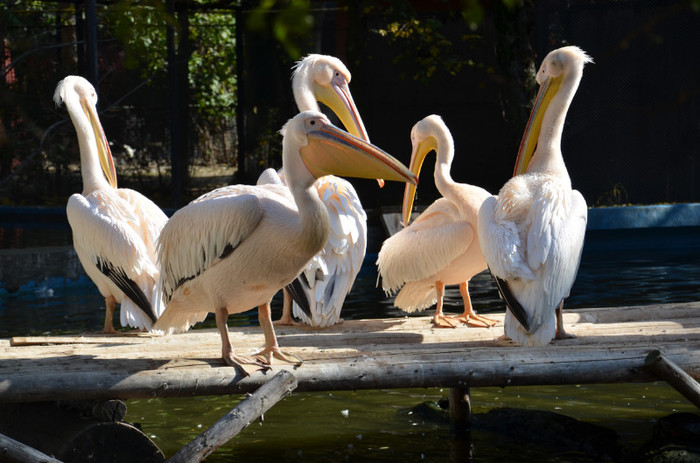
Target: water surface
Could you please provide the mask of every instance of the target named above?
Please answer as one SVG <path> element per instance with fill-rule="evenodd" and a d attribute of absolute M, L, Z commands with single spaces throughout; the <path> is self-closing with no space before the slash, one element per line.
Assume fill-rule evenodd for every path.
<path fill-rule="evenodd" d="M 240 461 L 465 461 L 598 461 L 592 456 L 519 443 L 475 429 L 471 442 L 450 437 L 449 424 L 419 416 L 410 409 L 424 401 L 437 402 L 447 394 L 447 390 L 431 388 L 323 393 L 295 393 L 268 411 L 262 423 L 256 422 L 206 460 L 211 462 Z M 694 301 L 700 299 L 700 228 L 593 232 L 587 237 L 579 274 L 566 305 L 567 309 Z M 624 448 L 638 448 L 651 437 L 656 419 L 676 411 L 696 412 L 695 407 L 664 383 L 642 384 L 477 388 L 471 390 L 474 413 L 483 413 L 495 407 L 515 407 L 556 412 L 615 430 Z M 90 281 L 85 278 L 73 281 L 57 278 L 24 286 L 18 293 L 0 292 L 0 337 L 99 331 L 103 325 L 104 301 Z M 130 400 L 126 420 L 138 424 L 168 456 L 171 455 L 235 406 L 242 396 Z M 362 271 L 344 307 L 342 317 L 349 319 L 405 316 L 376 286 L 376 249 L 369 249 Z M 476 311 L 483 313 L 504 311 L 488 273 L 481 273 L 469 285 Z M 446 311 L 456 313 L 463 311 L 457 288 L 447 288 Z M 257 325 L 257 313 L 253 310 L 230 317 L 230 325 Z M 273 302 L 273 317 L 278 317 L 282 307 L 279 296 Z M 214 327 L 212 316 L 198 327 Z M 432 314 L 432 308 L 422 314 Z"/>

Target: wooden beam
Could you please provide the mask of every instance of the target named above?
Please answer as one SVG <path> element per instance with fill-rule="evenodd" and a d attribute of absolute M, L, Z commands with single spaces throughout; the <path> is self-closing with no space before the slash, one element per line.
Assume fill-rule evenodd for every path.
<path fill-rule="evenodd" d="M 47 455 L 33 448 L 13 439 L 2 434 L 0 434 L 0 461 L 11 463 L 61 463 L 61 461 Z"/>
<path fill-rule="evenodd" d="M 660 351 L 658 350 L 652 350 L 647 356 L 645 360 L 645 366 L 661 379 L 665 381 L 685 397 L 698 408 L 700 408 L 700 385 L 689 375 Z"/>
<path fill-rule="evenodd" d="M 468 387 L 462 386 L 450 387 L 449 394 L 449 407 L 450 427 L 451 433 L 455 436 L 463 436 L 470 433 L 471 427 L 471 413 L 470 392 Z"/>
<path fill-rule="evenodd" d="M 305 360 L 301 367 L 274 366 L 271 372 L 254 374 L 245 378 L 220 359 L 220 337 L 216 329 L 198 329 L 178 335 L 32 337 L 0 341 L 0 403 L 69 400 L 73 399 L 92 400 L 196 396 L 253 392 L 279 370 L 293 371 L 298 381 L 297 391 L 322 391 L 427 387 L 468 387 L 645 382 L 657 381 L 658 377 L 643 365 L 651 346 L 662 350 L 665 356 L 694 378 L 700 379 L 700 302 L 616 308 L 581 309 L 565 313 L 566 328 L 577 338 L 556 341 L 545 347 L 523 348 L 498 338 L 504 333 L 501 325 L 486 330 L 462 326 L 449 330 L 432 328 L 429 316 L 358 320 L 348 320 L 327 330 L 293 327 L 276 329 L 280 346 Z M 264 337 L 259 327 L 231 327 L 230 336 L 237 352 L 252 354 L 264 344 Z M 503 314 L 489 315 L 502 321 Z"/>
<path fill-rule="evenodd" d="M 166 461 L 172 463 L 185 463 L 201 461 L 244 429 L 253 421 L 259 417 L 282 399 L 291 393 L 297 386 L 297 379 L 290 373 L 284 370 L 279 372 L 249 397 L 239 404 L 209 428 L 167 460 Z"/>

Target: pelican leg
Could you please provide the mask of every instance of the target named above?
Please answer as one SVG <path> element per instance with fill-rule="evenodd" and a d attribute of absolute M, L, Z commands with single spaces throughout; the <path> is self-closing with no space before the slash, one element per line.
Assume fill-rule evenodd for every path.
<path fill-rule="evenodd" d="M 444 285 L 440 280 L 435 283 L 435 287 L 437 294 L 437 303 L 435 313 L 433 318 L 433 322 L 436 327 L 443 328 L 455 328 L 460 323 L 452 321 L 449 317 L 446 317 L 443 313 Z"/>
<path fill-rule="evenodd" d="M 282 326 L 298 326 L 302 325 L 302 324 L 294 320 L 291 314 L 292 310 L 292 298 L 286 289 L 283 289 L 283 306 L 282 315 L 280 319 L 273 322 L 273 325 Z"/>
<path fill-rule="evenodd" d="M 459 284 L 460 293 L 464 302 L 465 309 L 463 314 L 452 318 L 464 323 L 469 326 L 478 327 L 483 327 L 488 328 L 497 324 L 497 321 L 479 315 L 474 312 L 468 289 L 468 282 L 463 282 Z"/>
<path fill-rule="evenodd" d="M 258 314 L 259 322 L 263 330 L 265 341 L 265 348 L 254 356 L 261 363 L 268 366 L 273 364 L 273 358 L 280 360 L 284 363 L 292 364 L 299 367 L 303 362 L 301 358 L 293 354 L 287 353 L 281 350 L 278 345 L 271 317 L 271 312 L 270 303 L 268 303 L 258 306 Z"/>
<path fill-rule="evenodd" d="M 253 372 L 260 370 L 264 370 L 270 367 L 261 363 L 256 358 L 238 355 L 235 355 L 230 341 L 227 324 L 228 312 L 226 307 L 216 309 L 215 315 L 217 327 L 221 336 L 222 344 L 222 357 L 227 364 L 236 368 L 243 373 L 244 376 L 248 376 Z"/>
<path fill-rule="evenodd" d="M 104 325 L 102 333 L 107 334 L 117 334 L 117 333 L 113 326 L 113 319 L 115 308 L 116 302 L 114 296 L 109 296 L 105 298 L 106 311 L 105 316 Z"/>
<path fill-rule="evenodd" d="M 555 310 L 556 320 L 557 321 L 555 339 L 568 339 L 575 338 L 576 336 L 568 333 L 565 331 L 563 321 L 563 308 L 564 300 L 563 298 L 559 305 Z"/>

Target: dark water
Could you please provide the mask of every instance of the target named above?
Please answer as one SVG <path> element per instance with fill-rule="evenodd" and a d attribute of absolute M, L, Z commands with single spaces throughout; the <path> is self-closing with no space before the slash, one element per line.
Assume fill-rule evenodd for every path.
<path fill-rule="evenodd" d="M 291 461 L 599 461 L 600 456 L 509 440 L 485 431 L 473 430 L 470 446 L 465 439 L 451 438 L 448 423 L 423 417 L 410 410 L 420 402 L 441 400 L 447 389 L 417 389 L 320 393 L 296 393 L 268 411 L 262 423 L 256 422 L 206 460 L 214 462 L 238 460 L 250 462 L 279 460 Z M 591 232 L 587 237 L 579 275 L 567 304 L 567 309 L 690 301 L 700 300 L 700 228 Z M 495 407 L 515 407 L 556 412 L 617 431 L 621 446 L 631 453 L 650 439 L 656 419 L 676 411 L 697 412 L 689 402 L 663 383 L 643 384 L 488 388 L 476 388 L 471 391 L 473 411 L 479 415 Z M 0 291 L 0 337 L 32 334 L 75 333 L 101 330 L 104 316 L 104 301 L 90 281 L 54 279 L 27 286 L 13 295 Z M 235 406 L 241 396 L 138 400 L 129 400 L 126 420 L 138 424 L 167 455 L 171 455 Z M 345 319 L 404 316 L 377 287 L 374 263 L 380 239 L 374 248 L 370 248 L 361 273 L 342 311 Z M 476 311 L 483 313 L 504 311 L 490 277 L 484 272 L 469 284 Z M 461 313 L 461 299 L 456 288 L 447 288 L 446 311 Z M 257 325 L 255 310 L 229 318 L 231 325 Z M 273 300 L 274 318 L 281 312 L 281 300 Z M 212 317 L 199 326 L 215 326 Z"/>

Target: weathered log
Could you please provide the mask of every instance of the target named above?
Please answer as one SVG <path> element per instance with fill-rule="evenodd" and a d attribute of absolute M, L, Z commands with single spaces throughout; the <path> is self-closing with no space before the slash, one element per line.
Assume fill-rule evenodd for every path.
<path fill-rule="evenodd" d="M 293 371 L 298 381 L 297 391 L 319 391 L 427 387 L 475 387 L 525 385 L 648 382 L 659 380 L 643 363 L 651 345 L 663 350 L 665 355 L 694 378 L 700 378 L 700 306 L 699 302 L 578 311 L 564 317 L 576 323 L 566 327 L 577 338 L 557 341 L 542 348 L 519 347 L 510 342 L 495 340 L 504 330 L 499 326 L 489 329 L 461 327 L 449 330 L 433 329 L 428 316 L 386 319 L 350 320 L 324 331 L 295 327 L 276 330 L 280 346 L 304 359 L 304 365 L 295 369 L 283 366 L 273 368 Z M 9 340 L 0 340 L 0 403 L 66 400 L 96 400 L 234 394 L 256 391 L 270 376 L 259 373 L 244 377 L 220 359 L 220 337 L 217 329 L 204 329 L 171 336 L 89 336 L 90 344 L 81 336 L 74 345 L 70 336 L 46 338 L 43 346 L 41 338 L 25 339 L 22 347 L 9 346 Z M 264 337 L 259 327 L 231 327 L 231 338 L 237 352 L 250 355 L 264 345 Z"/>
<path fill-rule="evenodd" d="M 677 365 L 663 354 L 660 350 L 652 350 L 647 356 L 645 360 L 645 366 L 661 379 L 665 381 L 685 397 L 698 408 L 700 408 L 700 385 L 689 375 Z"/>
<path fill-rule="evenodd" d="M 61 463 L 61 461 L 56 459 L 18 441 L 4 435 L 0 434 L 0 462 L 13 463 Z"/>
<path fill-rule="evenodd" d="M 249 397 L 240 403 L 233 409 L 209 428 L 167 460 L 172 463 L 185 463 L 201 461 L 244 429 L 252 422 L 290 393 L 297 386 L 297 379 L 290 373 L 283 370 L 274 376 Z"/>

